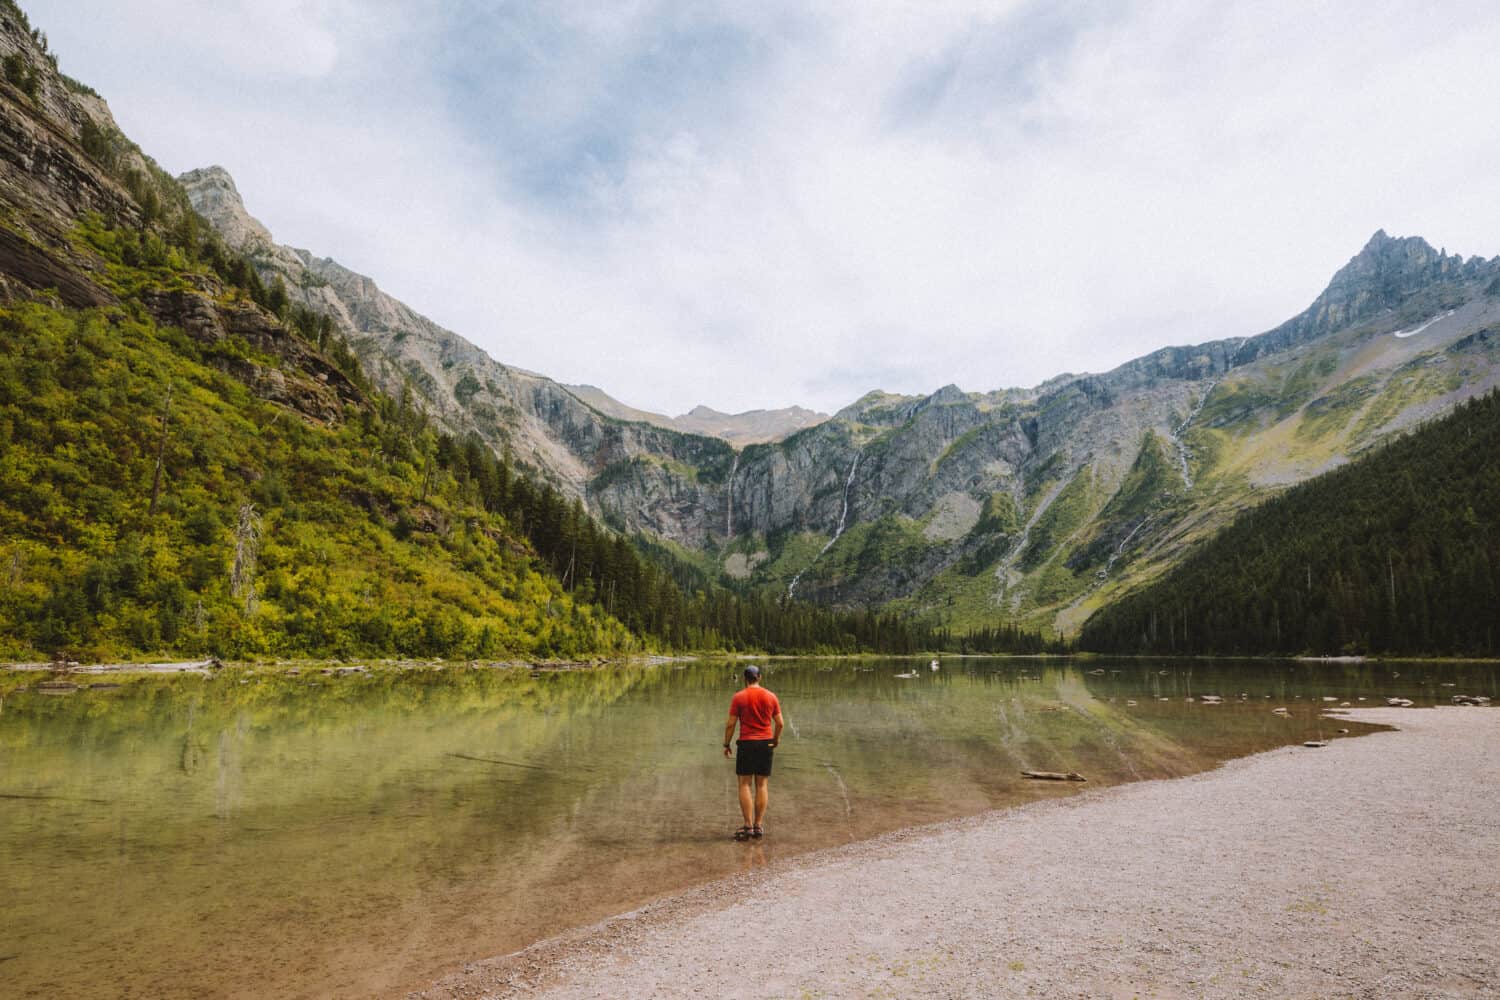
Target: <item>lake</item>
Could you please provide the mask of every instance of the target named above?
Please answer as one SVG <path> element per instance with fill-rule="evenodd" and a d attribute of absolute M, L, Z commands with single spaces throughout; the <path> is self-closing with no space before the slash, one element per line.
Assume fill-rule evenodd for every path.
<path fill-rule="evenodd" d="M 1375 705 L 1392 695 L 1445 704 L 1454 693 L 1500 696 L 1494 664 L 1083 661 L 945 658 L 936 673 L 922 660 L 771 660 L 764 683 L 781 697 L 789 727 L 776 759 L 766 839 L 749 846 L 729 839 L 740 822 L 732 765 L 719 750 L 728 700 L 738 686 L 738 665 L 709 661 L 564 671 L 446 667 L 335 676 L 319 669 L 229 668 L 215 676 L 69 677 L 101 686 L 60 694 L 36 689 L 46 675 L 0 672 L 0 992 L 9 997 L 372 996 L 420 988 L 464 961 L 492 956 L 704 881 L 884 832 L 1131 780 L 1193 774 L 1234 756 L 1370 728 L 1320 716 L 1340 703 Z M 1081 772 L 1089 784 L 1023 781 L 1021 768 Z"/>

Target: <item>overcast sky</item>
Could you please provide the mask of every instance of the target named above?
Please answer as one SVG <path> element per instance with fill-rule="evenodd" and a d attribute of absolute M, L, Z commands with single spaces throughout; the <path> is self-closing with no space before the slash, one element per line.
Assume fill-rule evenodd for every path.
<path fill-rule="evenodd" d="M 171 172 L 221 163 L 278 240 L 335 258 L 507 363 L 596 386 L 635 406 L 675 413 L 702 402 L 727 411 L 799 403 L 832 412 L 873 388 L 922 394 L 953 382 L 970 391 L 1033 384 L 1064 371 L 1100 371 L 1161 346 L 1260 332 L 1301 310 L 1378 227 L 1469 255 L 1500 253 L 1500 5 L 1492 3 L 1034 3 L 848 0 L 559 0 L 555 2 L 322 0 L 21 0 L 70 73 L 102 92 L 125 131 Z"/>

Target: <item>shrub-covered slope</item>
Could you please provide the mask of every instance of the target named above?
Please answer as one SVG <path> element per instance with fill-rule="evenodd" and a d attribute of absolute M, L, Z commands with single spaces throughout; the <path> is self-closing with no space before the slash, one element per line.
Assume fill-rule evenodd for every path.
<path fill-rule="evenodd" d="M 1349 465 L 1309 481 L 1248 512 L 1155 583 L 1104 608 L 1087 620 L 1079 640 L 1082 648 L 1106 652 L 1199 653 L 1360 653 L 1494 655 L 1500 651 L 1500 393 L 1492 392 Z"/>
<path fill-rule="evenodd" d="M 254 392 L 214 362 L 257 356 L 243 341 L 207 347 L 126 307 L 73 311 L 38 303 L 14 303 L 0 314 L 0 656 L 68 655 L 94 657 L 163 650 L 236 656 L 259 654 L 455 656 L 574 653 L 627 647 L 633 640 L 619 622 L 569 597 L 558 581 L 535 567 L 526 541 L 473 502 L 451 475 L 430 468 L 437 441 L 418 416 L 375 403 L 349 407 L 347 417 L 324 425 Z"/>

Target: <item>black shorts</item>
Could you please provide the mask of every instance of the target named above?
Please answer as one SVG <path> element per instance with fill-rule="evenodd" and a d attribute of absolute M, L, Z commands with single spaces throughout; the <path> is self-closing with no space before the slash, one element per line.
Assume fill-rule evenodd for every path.
<path fill-rule="evenodd" d="M 770 740 L 750 740 L 740 739 L 738 743 L 736 762 L 736 774 L 743 776 L 750 775 L 769 776 L 772 770 L 773 750 Z"/>

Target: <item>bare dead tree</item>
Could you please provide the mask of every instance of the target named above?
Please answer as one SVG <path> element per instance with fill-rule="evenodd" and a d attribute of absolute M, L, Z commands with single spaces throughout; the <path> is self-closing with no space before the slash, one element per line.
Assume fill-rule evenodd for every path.
<path fill-rule="evenodd" d="M 251 502 L 246 502 L 239 507 L 234 535 L 235 541 L 234 559 L 231 570 L 230 583 L 232 596 L 243 599 L 246 614 L 254 614 L 257 602 L 257 595 L 254 582 L 261 534 L 261 517 Z"/>

